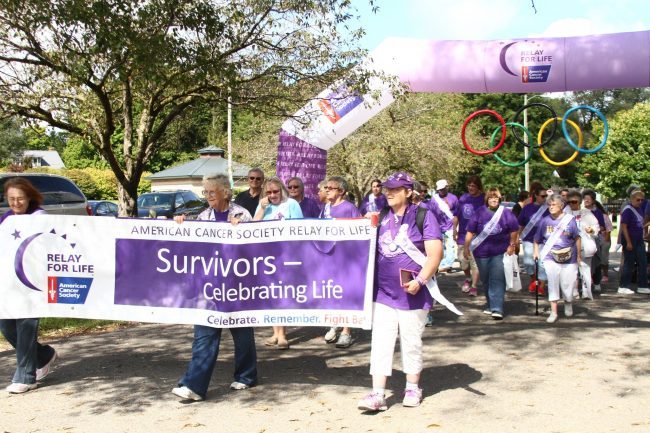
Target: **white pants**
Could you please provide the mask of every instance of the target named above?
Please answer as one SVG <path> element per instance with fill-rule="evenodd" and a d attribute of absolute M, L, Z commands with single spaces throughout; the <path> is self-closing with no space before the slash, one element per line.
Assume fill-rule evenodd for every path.
<path fill-rule="evenodd" d="M 557 263 L 552 260 L 545 260 L 544 265 L 546 270 L 547 280 L 547 288 L 549 297 L 549 301 L 558 301 L 560 298 L 560 290 L 565 301 L 570 303 L 573 299 L 573 290 L 577 281 L 578 271 L 578 265 L 575 263 Z"/>
<path fill-rule="evenodd" d="M 405 374 L 419 374 L 422 369 L 422 336 L 425 326 L 428 311 L 423 309 L 413 310 L 400 310 L 378 303 L 373 303 L 373 312 L 370 371 L 370 375 L 391 376 L 392 372 L 393 358 L 396 340 L 399 331 L 402 362 L 402 369 Z"/>

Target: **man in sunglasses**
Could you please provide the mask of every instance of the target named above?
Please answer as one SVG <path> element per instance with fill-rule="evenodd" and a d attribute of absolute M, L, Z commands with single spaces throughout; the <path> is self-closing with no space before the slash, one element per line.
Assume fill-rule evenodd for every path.
<path fill-rule="evenodd" d="M 309 197 L 305 197 L 304 192 L 304 182 L 298 177 L 292 177 L 287 182 L 287 187 L 290 199 L 291 197 L 298 202 L 302 211 L 304 218 L 318 218 L 320 214 L 321 208 L 319 204 L 316 200 Z"/>
<path fill-rule="evenodd" d="M 235 199 L 235 203 L 247 209 L 251 215 L 254 215 L 258 205 L 262 189 L 262 185 L 264 181 L 264 174 L 261 168 L 252 168 L 248 173 L 248 179 L 249 189 L 238 194 Z"/>

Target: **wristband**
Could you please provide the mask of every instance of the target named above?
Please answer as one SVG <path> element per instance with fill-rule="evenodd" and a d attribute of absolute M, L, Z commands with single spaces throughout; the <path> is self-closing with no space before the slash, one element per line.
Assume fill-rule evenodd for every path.
<path fill-rule="evenodd" d="M 426 286 L 426 281 L 418 275 L 417 275 L 415 279 L 420 285 L 422 287 Z"/>

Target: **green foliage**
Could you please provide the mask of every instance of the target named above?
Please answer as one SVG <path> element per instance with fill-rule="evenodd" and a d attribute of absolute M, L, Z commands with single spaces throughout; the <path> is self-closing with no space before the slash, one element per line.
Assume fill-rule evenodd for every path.
<path fill-rule="evenodd" d="M 0 119 L 0 166 L 6 166 L 13 162 L 23 151 L 27 145 L 27 141 L 20 127 L 20 122 L 15 118 Z"/>
<path fill-rule="evenodd" d="M 647 192 L 650 187 L 650 102 L 636 104 L 632 109 L 617 113 L 614 118 L 609 120 L 609 135 L 607 143 L 601 151 L 584 159 L 580 164 L 580 174 L 579 179 L 580 185 L 593 187 L 607 197 L 616 198 L 623 198 L 626 188 L 631 184 L 638 184 Z M 595 130 L 598 137 L 602 137 L 602 125 Z"/>
<path fill-rule="evenodd" d="M 100 156 L 89 141 L 79 136 L 71 136 L 67 141 L 65 148 L 61 154 L 61 157 L 64 163 L 67 168 L 81 168 L 92 167 L 100 169 L 109 169 L 108 164 Z"/>

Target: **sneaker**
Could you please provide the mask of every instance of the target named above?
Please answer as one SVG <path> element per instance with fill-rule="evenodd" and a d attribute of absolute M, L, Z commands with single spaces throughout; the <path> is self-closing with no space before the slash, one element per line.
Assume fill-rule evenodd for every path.
<path fill-rule="evenodd" d="M 608 276 L 603 276 L 601 279 L 601 283 L 608 283 L 609 281 L 609 280 Z"/>
<path fill-rule="evenodd" d="M 425 325 L 427 327 L 432 327 L 433 325 L 434 320 L 432 311 L 429 311 L 427 315 L 427 319 Z"/>
<path fill-rule="evenodd" d="M 6 391 L 13 394 L 21 394 L 37 388 L 37 383 L 29 384 L 17 383 L 13 383 L 6 387 Z"/>
<path fill-rule="evenodd" d="M 492 311 L 488 308 L 487 308 L 483 310 L 483 314 L 490 315 L 492 314 Z"/>
<path fill-rule="evenodd" d="M 383 411 L 387 410 L 387 406 L 385 396 L 374 392 L 367 395 L 361 400 L 359 401 L 357 406 L 359 410 L 372 411 Z"/>
<path fill-rule="evenodd" d="M 406 407 L 417 407 L 421 404 L 422 398 L 422 391 L 421 387 L 416 389 L 406 389 L 404 392 L 404 396 L 402 404 Z"/>
<path fill-rule="evenodd" d="M 338 330 L 341 328 L 335 327 L 331 327 L 326 334 L 325 333 L 324 340 L 328 343 L 332 343 L 336 342 L 337 338 Z"/>
<path fill-rule="evenodd" d="M 232 390 L 245 390 L 250 388 L 251 386 L 247 384 L 236 381 L 235 381 L 231 383 L 230 388 Z"/>
<path fill-rule="evenodd" d="M 499 312 L 496 311 L 491 313 L 491 317 L 495 320 L 502 320 L 503 318 L 503 314 Z"/>
<path fill-rule="evenodd" d="M 637 293 L 642 294 L 650 294 L 650 288 L 638 288 L 637 291 Z"/>
<path fill-rule="evenodd" d="M 36 370 L 36 380 L 37 382 L 42 380 L 51 373 L 53 365 L 58 358 L 58 355 L 56 351 L 55 351 L 52 357 L 48 363 L 44 366 L 41 368 Z"/>
<path fill-rule="evenodd" d="M 172 393 L 182 399 L 187 400 L 200 401 L 204 398 L 194 392 L 186 386 L 181 386 L 172 389 Z"/>
<path fill-rule="evenodd" d="M 568 302 L 565 302 L 564 305 L 564 313 L 566 317 L 570 317 L 574 314 L 573 313 L 572 303 Z"/>
<path fill-rule="evenodd" d="M 543 289 L 540 285 L 540 287 L 538 287 L 537 291 L 540 297 L 541 296 L 545 296 L 546 292 L 545 293 L 544 287 Z"/>
<path fill-rule="evenodd" d="M 472 282 L 468 279 L 465 279 L 465 280 L 461 288 L 462 292 L 466 293 L 470 291 L 471 283 Z"/>
<path fill-rule="evenodd" d="M 346 333 L 341 333 L 337 341 L 335 346 L 338 348 L 346 348 L 350 347 L 353 343 L 353 341 L 351 335 Z"/>
<path fill-rule="evenodd" d="M 595 284 L 593 287 L 593 291 L 597 292 L 601 292 L 601 285 L 599 284 Z"/>
<path fill-rule="evenodd" d="M 471 296 L 476 297 L 478 292 L 476 287 L 470 287 L 469 292 L 469 296 Z"/>
<path fill-rule="evenodd" d="M 536 283 L 535 281 L 531 281 L 530 285 L 529 283 L 528 291 L 531 293 L 535 293 Z"/>
<path fill-rule="evenodd" d="M 627 288 L 621 287 L 619 287 L 617 291 L 617 293 L 621 294 L 625 294 L 627 295 L 632 294 L 636 293 L 635 292 Z"/>
<path fill-rule="evenodd" d="M 546 323 L 554 323 L 557 321 L 558 317 L 556 313 L 551 312 L 549 316 L 546 321 L 548 322 Z"/>

